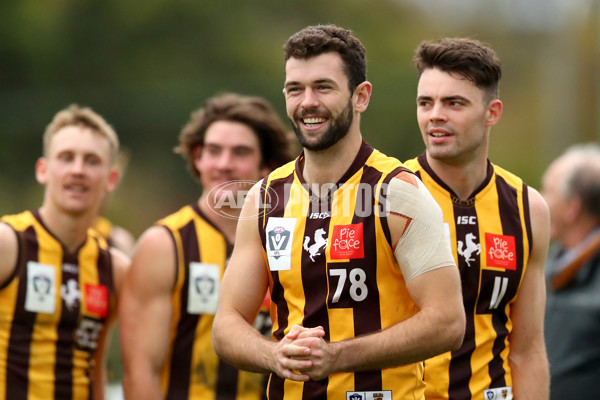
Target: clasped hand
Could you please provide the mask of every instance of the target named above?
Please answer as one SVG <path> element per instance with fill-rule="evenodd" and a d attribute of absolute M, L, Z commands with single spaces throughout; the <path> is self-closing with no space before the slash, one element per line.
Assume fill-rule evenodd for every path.
<path fill-rule="evenodd" d="M 325 378 L 333 372 L 333 363 L 335 360 L 335 354 L 332 344 L 323 339 L 325 334 L 324 329 L 320 326 L 312 328 L 307 328 L 294 324 L 288 333 L 275 347 L 273 358 L 275 364 L 273 370 L 278 375 L 283 378 L 295 381 L 321 380 Z"/>

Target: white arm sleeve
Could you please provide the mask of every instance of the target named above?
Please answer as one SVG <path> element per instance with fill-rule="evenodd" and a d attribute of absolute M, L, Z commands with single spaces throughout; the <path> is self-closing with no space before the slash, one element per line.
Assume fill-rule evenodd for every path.
<path fill-rule="evenodd" d="M 444 227 L 443 216 L 441 209 L 420 179 L 416 178 L 417 186 L 394 177 L 390 182 L 387 190 L 388 210 L 392 213 L 401 215 L 409 218 L 408 226 L 399 241 L 394 251 L 396 259 L 400 266 L 406 282 L 421 274 L 437 268 L 456 265 L 452 254 L 448 232 Z"/>

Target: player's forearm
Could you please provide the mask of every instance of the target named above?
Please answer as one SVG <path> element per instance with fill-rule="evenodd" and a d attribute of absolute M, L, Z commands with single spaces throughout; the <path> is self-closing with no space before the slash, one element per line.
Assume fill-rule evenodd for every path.
<path fill-rule="evenodd" d="M 540 345 L 532 344 L 527 350 L 522 353 L 516 354 L 511 350 L 509 358 L 513 383 L 514 400 L 547 400 L 549 397 L 549 369 L 547 357 L 544 345 Z"/>
<path fill-rule="evenodd" d="M 217 313 L 213 326 L 213 346 L 218 356 L 237 368 L 253 372 L 264 373 L 268 373 L 272 372 L 271 362 L 269 357 L 271 353 L 271 347 L 275 345 L 275 342 L 264 337 L 240 315 L 234 312 L 228 313 Z"/>
<path fill-rule="evenodd" d="M 93 383 L 94 381 L 93 390 L 93 400 L 105 400 L 105 388 L 107 381 L 106 376 L 107 376 L 105 364 L 96 367 L 94 374 Z"/>
<path fill-rule="evenodd" d="M 160 384 L 160 376 L 158 372 L 150 368 L 141 366 L 139 364 L 135 364 L 130 367 L 125 367 L 123 382 L 124 395 L 126 399 L 163 400 Z"/>
<path fill-rule="evenodd" d="M 423 309 L 412 317 L 381 332 L 336 343 L 338 357 L 336 362 L 338 371 L 367 370 L 391 367 L 421 361 L 444 352 L 454 350 L 460 347 L 464 336 L 465 322 L 464 312 L 462 308 L 453 312 L 451 310 Z"/>

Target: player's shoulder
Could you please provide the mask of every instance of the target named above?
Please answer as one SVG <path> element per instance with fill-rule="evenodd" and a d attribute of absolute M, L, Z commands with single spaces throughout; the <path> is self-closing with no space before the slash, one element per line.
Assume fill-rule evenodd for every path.
<path fill-rule="evenodd" d="M 19 246 L 17 233 L 11 226 L 4 222 L 0 222 L 0 254 L 2 255 L 0 258 L 0 287 L 2 287 L 9 278 L 16 267 L 19 249 Z"/>
<path fill-rule="evenodd" d="M 35 221 L 35 217 L 31 211 L 23 211 L 19 213 L 5 215 L 0 218 L 0 221 L 5 223 L 13 227 L 14 229 L 21 230 L 28 226 L 32 225 Z"/>
<path fill-rule="evenodd" d="M 189 223 L 193 219 L 199 216 L 196 210 L 198 208 L 194 205 L 186 205 L 181 207 L 175 211 L 163 217 L 154 223 L 155 226 L 164 226 L 170 228 L 175 229 Z"/>
<path fill-rule="evenodd" d="M 294 159 L 270 172 L 264 179 L 264 182 L 267 182 L 285 178 L 292 174 L 295 170 L 296 164 L 297 159 Z M 259 183 L 263 182 L 263 180 L 260 180 Z"/>
<path fill-rule="evenodd" d="M 524 183 L 523 179 L 514 173 L 496 164 L 492 163 L 491 162 L 495 175 L 500 177 L 506 182 L 510 185 L 514 187 L 515 189 L 520 190 L 524 187 L 528 187 Z"/>
<path fill-rule="evenodd" d="M 419 162 L 417 157 L 404 161 L 403 163 L 405 167 L 414 172 L 420 171 L 422 168 L 421 164 Z"/>

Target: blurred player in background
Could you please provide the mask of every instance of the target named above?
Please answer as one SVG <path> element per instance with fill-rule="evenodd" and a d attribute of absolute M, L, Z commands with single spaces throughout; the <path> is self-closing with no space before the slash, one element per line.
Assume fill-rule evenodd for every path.
<path fill-rule="evenodd" d="M 265 391 L 264 376 L 239 371 L 218 359 L 212 347 L 211 329 L 220 291 L 220 282 L 236 238 L 235 234 L 244 194 L 252 185 L 273 169 L 292 160 L 295 155 L 292 136 L 270 105 L 263 98 L 227 93 L 208 99 L 201 109 L 195 111 L 181 133 L 176 151 L 184 156 L 191 171 L 202 187 L 202 194 L 198 201 L 159 221 L 141 236 L 134 252 L 132 268 L 125 285 L 126 294 L 120 310 L 120 328 L 124 361 L 124 389 L 127 398 L 150 400 L 214 399 L 219 398 L 259 400 Z"/>
<path fill-rule="evenodd" d="M 99 211 L 103 200 L 117 185 L 118 172 L 114 165 L 119 148 L 118 138 L 112 127 L 99 115 L 90 109 L 73 105 L 57 113 L 45 131 L 43 156 L 36 162 L 36 178 L 45 188 L 43 203 L 39 209 L 3 217 L 0 226 L 0 352 L 0 400 L 70 400 L 103 399 L 106 375 L 105 356 L 109 326 L 116 316 L 116 300 L 129 260 L 123 253 L 109 247 L 105 240 L 90 232 L 90 228 Z"/>

